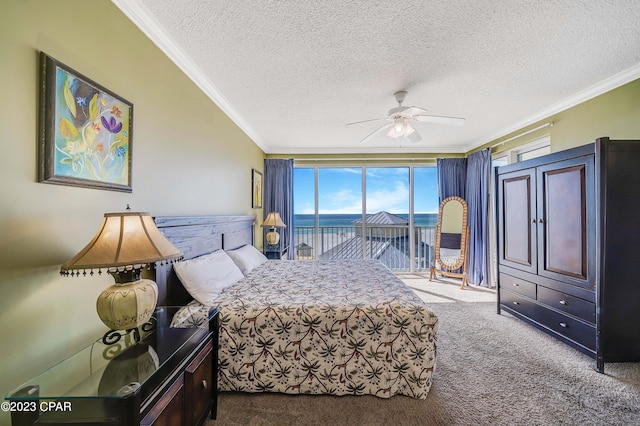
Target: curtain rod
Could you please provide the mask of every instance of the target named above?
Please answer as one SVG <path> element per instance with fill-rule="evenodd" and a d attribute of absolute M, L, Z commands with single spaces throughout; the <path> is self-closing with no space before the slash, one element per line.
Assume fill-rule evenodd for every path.
<path fill-rule="evenodd" d="M 552 122 L 548 122 L 546 123 L 541 125 L 537 127 L 511 137 L 505 140 L 495 144 L 490 147 L 491 148 L 498 147 L 496 146 L 502 145 L 513 140 L 521 137 L 546 127 L 552 127 L 554 123 Z"/>

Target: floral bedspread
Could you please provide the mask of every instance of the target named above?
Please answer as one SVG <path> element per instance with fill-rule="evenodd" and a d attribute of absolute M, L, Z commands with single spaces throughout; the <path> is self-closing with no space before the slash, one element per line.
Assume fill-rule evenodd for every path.
<path fill-rule="evenodd" d="M 377 261 L 358 261 L 338 260 L 322 262 L 309 261 L 271 260 L 258 267 L 239 282 L 225 290 L 213 304 L 220 308 L 219 361 L 219 390 L 226 391 L 299 393 L 310 394 L 357 395 L 370 394 L 386 398 L 399 394 L 420 399 L 426 398 L 432 382 L 432 375 L 436 362 L 436 334 L 439 321 L 419 297 L 387 268 Z M 206 327 L 207 308 L 194 301 L 181 310 L 173 320 L 176 326 L 194 325 Z"/>

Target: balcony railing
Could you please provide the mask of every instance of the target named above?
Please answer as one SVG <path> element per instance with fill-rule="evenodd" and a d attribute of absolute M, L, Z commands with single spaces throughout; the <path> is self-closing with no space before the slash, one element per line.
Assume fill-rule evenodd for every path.
<path fill-rule="evenodd" d="M 377 225 L 367 225 L 364 230 L 364 234 L 361 226 L 320 226 L 317 231 L 315 227 L 295 226 L 294 231 L 294 244 L 295 258 L 302 260 L 359 259 L 367 258 L 379 260 L 394 271 L 425 271 L 429 269 L 433 254 L 433 248 L 435 240 L 435 226 L 414 226 L 414 236 L 412 245 L 409 226 Z"/>

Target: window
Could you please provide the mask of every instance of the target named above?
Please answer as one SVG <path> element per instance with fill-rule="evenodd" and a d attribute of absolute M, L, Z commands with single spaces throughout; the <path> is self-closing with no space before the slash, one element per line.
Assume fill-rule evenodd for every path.
<path fill-rule="evenodd" d="M 356 230 L 355 221 L 362 218 L 362 197 L 363 185 L 362 181 L 363 171 L 361 167 L 354 168 L 318 168 L 318 189 L 317 193 L 318 203 L 317 258 L 321 260 L 329 260 L 339 258 L 351 259 L 362 258 L 362 241 L 356 238 Z"/>
<path fill-rule="evenodd" d="M 509 150 L 500 152 L 494 155 L 492 159 L 492 166 L 497 167 L 522 161 L 542 156 L 551 153 L 550 138 L 548 135 L 543 137 Z"/>
<path fill-rule="evenodd" d="M 414 201 L 413 205 L 414 215 L 415 250 L 414 257 L 417 263 L 416 270 L 428 270 L 433 259 L 433 248 L 435 244 L 435 229 L 437 222 L 439 206 L 437 174 L 437 167 L 414 167 Z"/>
<path fill-rule="evenodd" d="M 416 223 L 435 226 L 437 221 L 429 222 L 429 220 L 438 219 L 433 214 L 437 215 L 439 207 L 437 175 L 437 167 L 414 167 L 414 214 L 421 217 L 416 218 Z M 431 215 L 430 217 L 420 215 Z"/>
<path fill-rule="evenodd" d="M 295 250 L 295 255 L 297 259 L 311 259 L 315 258 L 314 248 L 316 245 L 316 204 L 315 192 L 316 182 L 315 169 L 305 168 L 294 168 L 294 182 L 293 186 L 294 212 L 294 243 L 292 249 Z"/>
<path fill-rule="evenodd" d="M 508 155 L 503 155 L 505 156 L 495 157 L 492 160 L 492 166 L 494 167 L 498 167 L 502 166 L 507 165 L 510 163 L 510 159 Z"/>
<path fill-rule="evenodd" d="M 519 151 L 518 156 L 518 161 L 523 161 L 534 158 L 542 156 L 551 153 L 550 145 L 543 146 L 534 148 L 524 151 Z"/>
<path fill-rule="evenodd" d="M 390 268 L 396 270 L 410 270 L 410 247 L 411 243 L 409 221 L 410 188 L 408 167 L 370 167 L 365 169 L 366 173 L 365 187 L 366 191 L 366 225 L 364 232 L 365 254 L 366 258 L 379 260 Z"/>
<path fill-rule="evenodd" d="M 379 260 L 394 270 L 412 271 L 428 268 L 434 227 L 437 221 L 438 201 L 436 168 L 412 166 L 361 167 L 295 167 L 294 172 L 294 226 L 296 259 L 355 259 L 370 258 Z"/>

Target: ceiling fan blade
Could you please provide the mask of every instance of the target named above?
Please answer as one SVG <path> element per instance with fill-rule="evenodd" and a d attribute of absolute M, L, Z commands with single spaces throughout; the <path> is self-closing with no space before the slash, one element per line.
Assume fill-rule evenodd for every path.
<path fill-rule="evenodd" d="M 363 139 L 362 138 L 361 143 L 366 143 L 374 139 L 381 134 L 392 127 L 393 127 L 394 123 L 391 123 L 384 125 L 375 130 Z"/>
<path fill-rule="evenodd" d="M 407 139 L 412 143 L 416 143 L 423 139 L 421 137 L 421 136 L 415 128 L 413 128 L 414 131 L 407 136 Z"/>
<path fill-rule="evenodd" d="M 461 126 L 465 124 L 465 119 L 457 117 L 438 116 L 432 115 L 413 115 L 412 119 L 419 122 L 427 122 L 432 123 L 454 125 Z"/>
<path fill-rule="evenodd" d="M 427 113 L 427 109 L 422 108 L 414 106 L 413 106 L 406 108 L 403 112 L 404 115 L 416 115 L 423 114 Z"/>
<path fill-rule="evenodd" d="M 377 121 L 388 120 L 390 119 L 387 117 L 383 118 L 379 118 L 367 120 L 354 122 L 346 124 L 346 126 L 371 122 Z"/>

